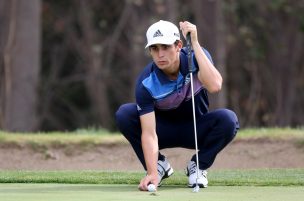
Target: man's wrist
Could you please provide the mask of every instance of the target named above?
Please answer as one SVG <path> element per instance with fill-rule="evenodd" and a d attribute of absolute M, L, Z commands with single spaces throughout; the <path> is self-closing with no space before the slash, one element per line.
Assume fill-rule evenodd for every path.
<path fill-rule="evenodd" d="M 149 171 L 148 170 L 147 175 L 154 176 L 158 176 L 158 171 L 156 170 L 152 170 L 154 171 Z"/>

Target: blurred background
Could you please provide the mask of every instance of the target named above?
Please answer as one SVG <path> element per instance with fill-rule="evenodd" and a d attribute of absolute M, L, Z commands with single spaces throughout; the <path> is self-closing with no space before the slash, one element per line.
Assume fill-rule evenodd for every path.
<path fill-rule="evenodd" d="M 150 59 L 148 52 L 144 48 L 146 41 L 145 32 L 151 24 L 161 19 L 171 21 L 176 24 L 180 21 L 187 20 L 197 25 L 200 44 L 209 50 L 217 67 L 223 76 L 224 82 L 222 91 L 218 94 L 210 96 L 210 108 L 226 107 L 235 111 L 240 119 L 241 127 L 301 127 L 304 123 L 304 0 L 185 0 L 69 0 L 0 0 L 0 130 L 24 132 L 35 131 L 70 130 L 93 127 L 116 131 L 114 115 L 120 104 L 134 101 L 134 88 L 136 77 Z"/>

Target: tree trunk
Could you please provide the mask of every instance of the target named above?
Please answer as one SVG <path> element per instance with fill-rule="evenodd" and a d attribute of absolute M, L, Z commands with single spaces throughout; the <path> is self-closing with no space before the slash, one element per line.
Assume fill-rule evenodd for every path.
<path fill-rule="evenodd" d="M 2 129 L 10 131 L 17 131 L 22 132 L 29 131 L 33 131 L 37 129 L 37 100 L 38 96 L 37 91 L 37 87 L 39 74 L 40 56 L 39 58 L 40 48 L 40 0 L 23 1 L 11 0 L 13 1 L 2 2 L 0 8 L 3 9 L 4 18 L 8 20 L 8 24 L 4 27 L 1 26 L 1 40 L 3 42 L 3 53 L 1 50 L 1 67 L 2 71 L 1 88 L 1 125 Z"/>
<path fill-rule="evenodd" d="M 198 35 L 201 45 L 209 51 L 213 59 L 215 66 L 220 72 L 223 78 L 223 84 L 222 89 L 219 93 L 210 95 L 210 108 L 227 107 L 227 98 L 225 82 L 226 74 L 226 52 L 225 35 L 224 18 L 222 10 L 222 4 L 221 0 L 205 1 L 198 0 L 194 0 L 193 5 L 194 14 L 195 18 L 195 22 L 197 26 L 198 31 Z"/>
<path fill-rule="evenodd" d="M 296 78 L 297 65 L 299 64 L 302 57 L 302 42 L 303 38 L 302 34 L 298 28 L 300 23 L 292 17 L 284 17 L 288 23 L 284 26 L 280 20 L 278 18 L 271 23 L 276 25 L 272 27 L 270 34 L 272 38 L 269 43 L 270 49 L 268 58 L 273 72 L 275 84 L 275 97 L 274 101 L 276 104 L 273 119 L 273 125 L 278 126 L 291 126 L 293 117 L 293 113 L 292 113 L 296 99 Z"/>
<path fill-rule="evenodd" d="M 91 106 L 91 110 L 95 118 L 96 122 L 91 122 L 106 128 L 110 128 L 111 124 L 110 112 L 109 107 L 109 99 L 107 93 L 108 84 L 107 81 L 108 74 L 102 54 L 103 50 L 103 44 L 100 44 L 96 31 L 93 25 L 93 12 L 90 6 L 86 1 L 80 0 L 76 6 L 78 7 L 79 21 L 83 35 L 83 45 L 79 51 L 81 51 L 84 58 L 84 62 L 83 66 L 86 71 L 86 77 L 85 82 L 90 99 L 92 103 Z"/>

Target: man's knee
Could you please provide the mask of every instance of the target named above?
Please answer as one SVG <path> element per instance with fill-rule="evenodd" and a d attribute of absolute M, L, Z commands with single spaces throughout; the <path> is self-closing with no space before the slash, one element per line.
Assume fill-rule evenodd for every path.
<path fill-rule="evenodd" d="M 225 130 L 228 136 L 226 137 L 233 139 L 236 134 L 239 128 L 239 124 L 238 119 L 235 113 L 232 111 L 228 109 L 222 109 L 218 111 L 219 113 L 219 118 L 221 123 L 221 127 Z"/>
<path fill-rule="evenodd" d="M 118 110 L 116 111 L 115 116 L 117 125 L 119 129 L 123 134 L 125 133 L 124 130 L 128 128 L 131 124 L 132 120 L 133 122 L 135 117 L 136 119 L 138 115 L 137 114 L 136 104 L 132 103 L 128 103 L 120 106 Z"/>

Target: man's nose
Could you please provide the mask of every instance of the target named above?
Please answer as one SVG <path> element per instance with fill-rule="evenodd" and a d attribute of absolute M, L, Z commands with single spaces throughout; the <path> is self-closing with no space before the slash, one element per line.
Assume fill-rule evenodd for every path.
<path fill-rule="evenodd" d="M 159 48 L 158 55 L 159 57 L 163 57 L 164 55 L 164 50 L 160 49 Z"/>

